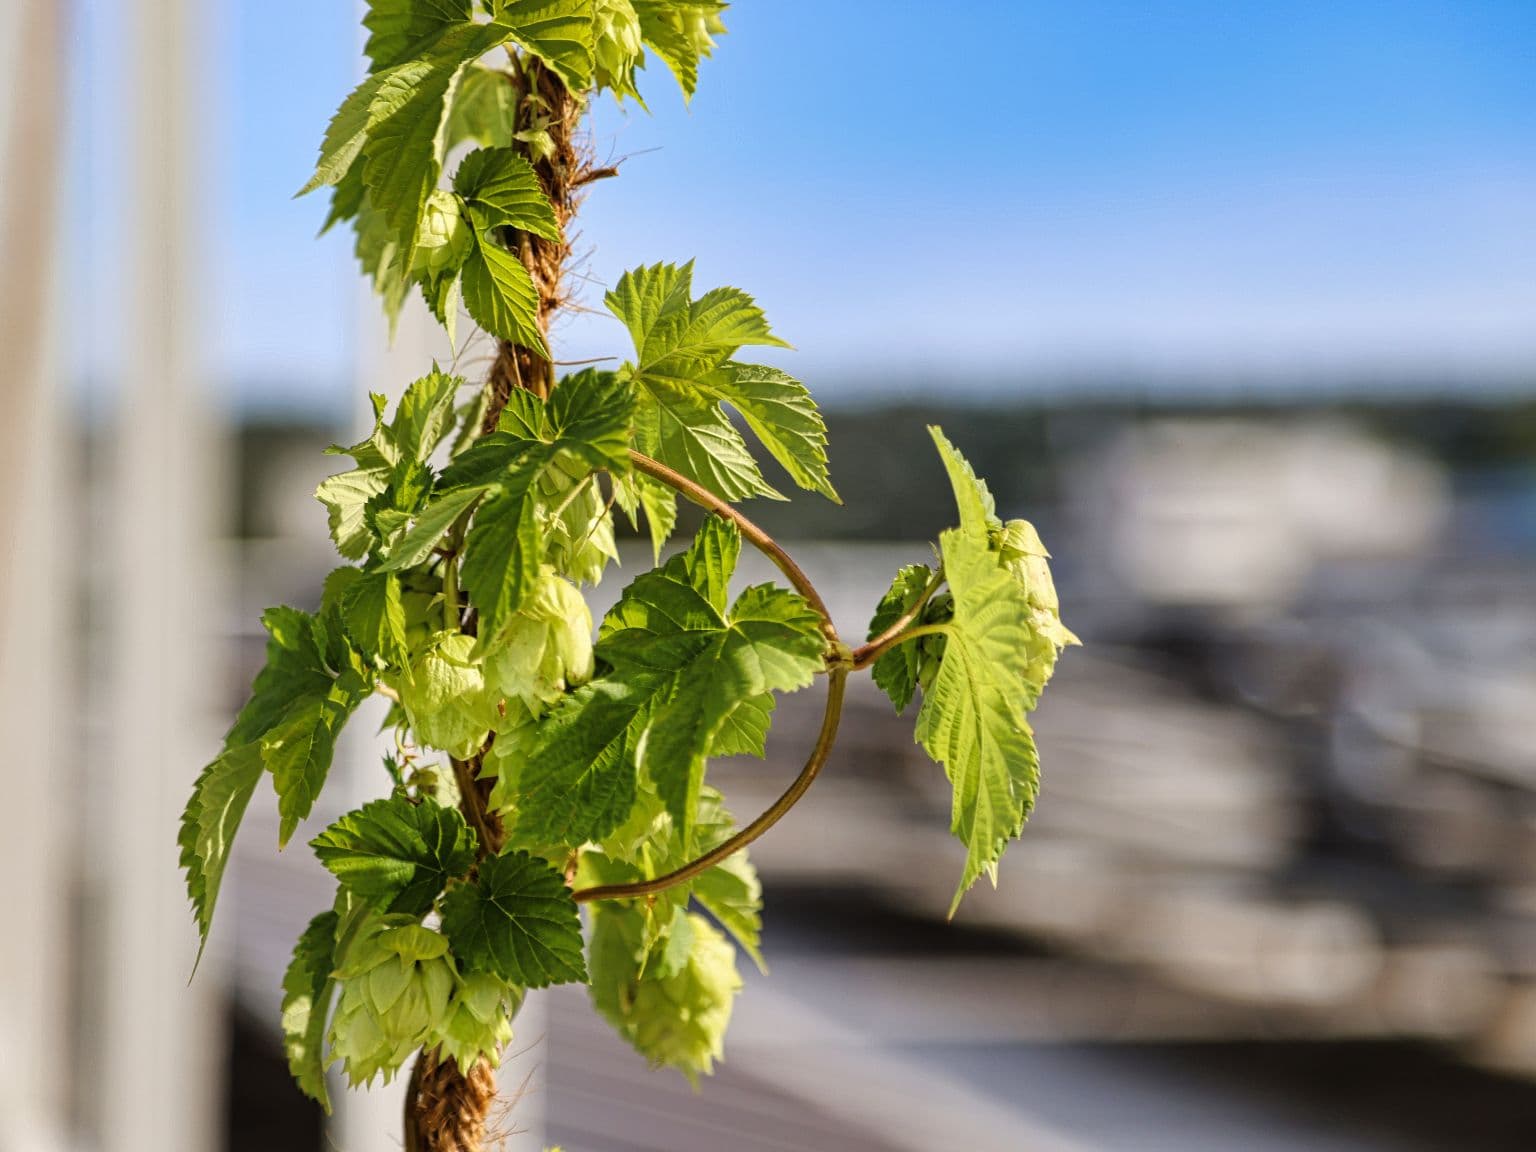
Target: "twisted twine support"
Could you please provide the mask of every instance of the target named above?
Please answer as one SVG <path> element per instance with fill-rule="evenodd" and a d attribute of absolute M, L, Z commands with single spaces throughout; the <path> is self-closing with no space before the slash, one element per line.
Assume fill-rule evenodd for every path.
<path fill-rule="evenodd" d="M 578 137 L 584 102 L 536 58 L 515 58 L 507 81 L 518 88 L 519 129 L 528 129 L 537 117 L 553 146 L 547 156 L 528 156 L 561 225 L 562 240 L 555 242 L 525 233 L 512 233 L 507 239 L 528 270 L 539 295 L 538 322 L 546 347 L 544 351 L 501 340 L 486 382 L 488 401 L 479 434 L 494 432 L 503 409 L 515 390 L 524 389 L 546 399 L 555 383 L 555 369 L 548 350 L 550 321 L 567 301 L 563 280 L 572 253 L 567 230 L 578 208 L 584 186 L 594 178 L 590 155 Z M 405 1109 L 405 1146 L 408 1152 L 483 1152 L 497 1088 L 494 1071 L 483 1060 L 464 1072 L 451 1057 L 441 1059 L 435 1049 L 419 1054 L 408 1088 Z M 465 818 L 478 833 L 480 858 L 499 852 L 503 839 L 501 822 L 489 805 L 490 782 L 478 779 L 485 748 L 469 759 L 452 761 Z"/>

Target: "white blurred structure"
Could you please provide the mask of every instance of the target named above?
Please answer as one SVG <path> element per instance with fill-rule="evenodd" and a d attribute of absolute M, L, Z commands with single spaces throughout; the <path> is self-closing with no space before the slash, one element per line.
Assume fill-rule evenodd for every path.
<path fill-rule="evenodd" d="M 1128 429 L 1105 455 L 1094 459 L 1070 488 L 1083 503 L 1083 523 L 1098 527 L 1107 565 L 1137 598 L 1148 604 L 1272 611 L 1292 604 L 1319 563 L 1326 561 L 1416 560 L 1428 551 L 1447 516 L 1448 504 L 1443 478 L 1432 462 L 1389 446 L 1343 423 L 1323 421 L 1181 419 L 1158 421 Z"/>
<path fill-rule="evenodd" d="M 8 805 L 21 814 L 0 838 L 0 870 L 7 878 L 7 930 L 0 934 L 0 1148 L 45 1152 L 66 1147 L 70 1045 L 65 956 L 66 911 L 73 888 L 72 855 L 65 849 L 69 814 L 58 801 L 58 783 L 67 773 L 65 716 L 57 706 L 66 691 L 66 649 L 56 641 L 67 598 L 59 596 L 69 535 L 58 528 L 69 509 L 64 480 L 57 342 L 56 201 L 61 192 L 64 14 L 56 0 L 22 0 L 0 6 L 0 141 L 0 345 L 6 351 L 3 388 L 6 416 L 0 423 L 0 727 L 6 732 L 14 768 L 5 776 Z"/>

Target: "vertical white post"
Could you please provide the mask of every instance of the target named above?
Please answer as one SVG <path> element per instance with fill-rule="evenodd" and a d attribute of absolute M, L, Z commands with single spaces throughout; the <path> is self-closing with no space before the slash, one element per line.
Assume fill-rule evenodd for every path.
<path fill-rule="evenodd" d="M 9 418 L 0 421 L 0 725 L 24 769 L 6 772 L 7 805 L 22 816 L 0 840 L 0 874 L 16 878 L 8 888 L 8 927 L 0 940 L 0 1147 L 48 1150 L 64 1147 L 68 1125 L 69 1014 L 66 997 L 69 903 L 74 894 L 73 853 L 67 849 L 73 817 L 67 792 L 59 786 L 77 771 L 65 750 L 80 718 L 69 704 L 72 585 L 66 560 L 74 504 L 67 480 L 59 357 L 57 255 L 64 95 L 63 11 L 57 0 L 24 0 L 0 17 L 0 60 L 9 79 L 0 108 L 0 343 L 7 358 L 3 388 Z"/>
<path fill-rule="evenodd" d="M 111 580 L 103 613 L 110 649 L 111 764 L 100 775 L 105 791 L 91 800 L 109 815 L 105 833 L 90 840 L 105 917 L 106 947 L 92 978 L 103 982 L 98 1131 L 105 1152 L 208 1152 L 215 1149 L 223 1052 L 218 956 L 209 956 L 189 987 L 195 944 L 175 850 L 177 818 L 196 772 L 218 741 L 213 693 L 220 681 L 214 646 L 213 495 L 219 488 L 210 429 L 200 395 L 196 337 L 199 300 L 192 270 L 199 220 L 196 192 L 203 175 L 193 151 L 202 101 L 193 66 L 201 53 L 195 26 L 202 0 L 128 0 L 124 139 L 127 159 L 123 303 L 127 320 L 107 500 Z"/>

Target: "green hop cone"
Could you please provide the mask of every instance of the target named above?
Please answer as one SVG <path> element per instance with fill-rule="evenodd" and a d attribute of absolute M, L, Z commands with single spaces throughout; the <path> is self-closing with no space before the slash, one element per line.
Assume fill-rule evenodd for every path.
<path fill-rule="evenodd" d="M 513 1037 L 510 1019 L 522 1004 L 523 990 L 488 973 L 472 972 L 464 976 L 456 988 L 444 1022 L 435 1038 L 446 1054 L 453 1057 L 461 1069 L 467 1069 L 480 1059 L 485 1059 L 493 1067 L 499 1066 L 501 1052 Z"/>
<path fill-rule="evenodd" d="M 488 658 L 489 682 L 500 696 L 521 701 L 535 716 L 568 689 L 587 683 L 594 671 L 591 612 L 577 589 L 551 566 L 543 565 L 535 591 L 504 633 L 504 639 Z"/>
<path fill-rule="evenodd" d="M 476 639 L 459 633 L 442 632 L 432 636 L 412 658 L 408 675 L 388 678 L 420 743 L 462 758 L 474 755 L 499 719 L 500 693 L 488 685 L 483 665 L 472 657 Z"/>
<path fill-rule="evenodd" d="M 640 99 L 634 78 L 635 70 L 643 56 L 643 43 L 639 18 L 628 0 L 596 0 L 595 9 L 595 81 L 598 88 L 612 90 L 619 99 L 627 96 Z"/>
<path fill-rule="evenodd" d="M 1030 646 L 1027 680 L 1043 688 L 1050 678 L 1059 654 L 1066 646 L 1080 644 L 1079 640 L 1061 621 L 1057 595 L 1048 562 L 1049 554 L 1034 527 L 1028 521 L 1016 519 L 1003 524 L 998 545 L 1002 563 L 1025 591 L 1036 639 Z"/>
<path fill-rule="evenodd" d="M 330 1044 L 333 1062 L 341 1063 L 353 1087 L 369 1082 L 381 1073 L 386 1083 L 419 1046 L 431 1039 L 448 1018 L 450 1003 L 458 982 L 446 938 L 406 917 L 362 913 L 369 918 L 351 935 L 336 971 L 341 992 L 331 1026 Z"/>
<path fill-rule="evenodd" d="M 579 584 L 598 584 L 608 563 L 618 557 L 612 517 L 596 481 L 583 465 L 562 458 L 540 479 L 541 517 L 548 544 L 548 559 Z"/>
<path fill-rule="evenodd" d="M 718 12 L 695 8 L 684 10 L 677 18 L 682 32 L 690 41 L 697 54 L 702 57 L 709 57 L 715 45 L 714 37 L 725 34 L 727 30 L 722 18 Z"/>
<path fill-rule="evenodd" d="M 653 1065 L 675 1067 L 696 1083 L 698 1076 L 710 1074 L 721 1055 L 735 996 L 742 986 L 732 944 L 711 922 L 696 914 L 686 914 L 687 955 L 664 976 L 657 971 L 670 943 L 665 937 L 646 950 L 642 914 L 635 909 L 603 909 L 595 913 L 591 953 L 592 997 L 599 1012 Z"/>
<path fill-rule="evenodd" d="M 414 276 L 433 278 L 458 271 L 467 259 L 473 246 L 472 231 L 462 212 L 459 198 L 453 193 L 439 188 L 429 195 L 418 231 L 416 252 L 413 259 L 411 271 Z"/>

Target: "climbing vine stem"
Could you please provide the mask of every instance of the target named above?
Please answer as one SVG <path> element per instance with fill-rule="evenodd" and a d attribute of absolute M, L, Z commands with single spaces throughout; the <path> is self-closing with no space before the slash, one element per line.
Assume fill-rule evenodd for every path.
<path fill-rule="evenodd" d="M 828 759 L 835 743 L 841 717 L 848 673 L 847 667 L 836 666 L 829 673 L 824 714 L 817 740 L 800 773 L 775 802 L 751 823 L 721 844 L 684 865 L 656 878 L 632 883 L 597 886 L 573 891 L 572 898 L 579 903 L 647 897 L 689 881 L 724 861 L 752 843 L 787 814 L 811 787 Z"/>

